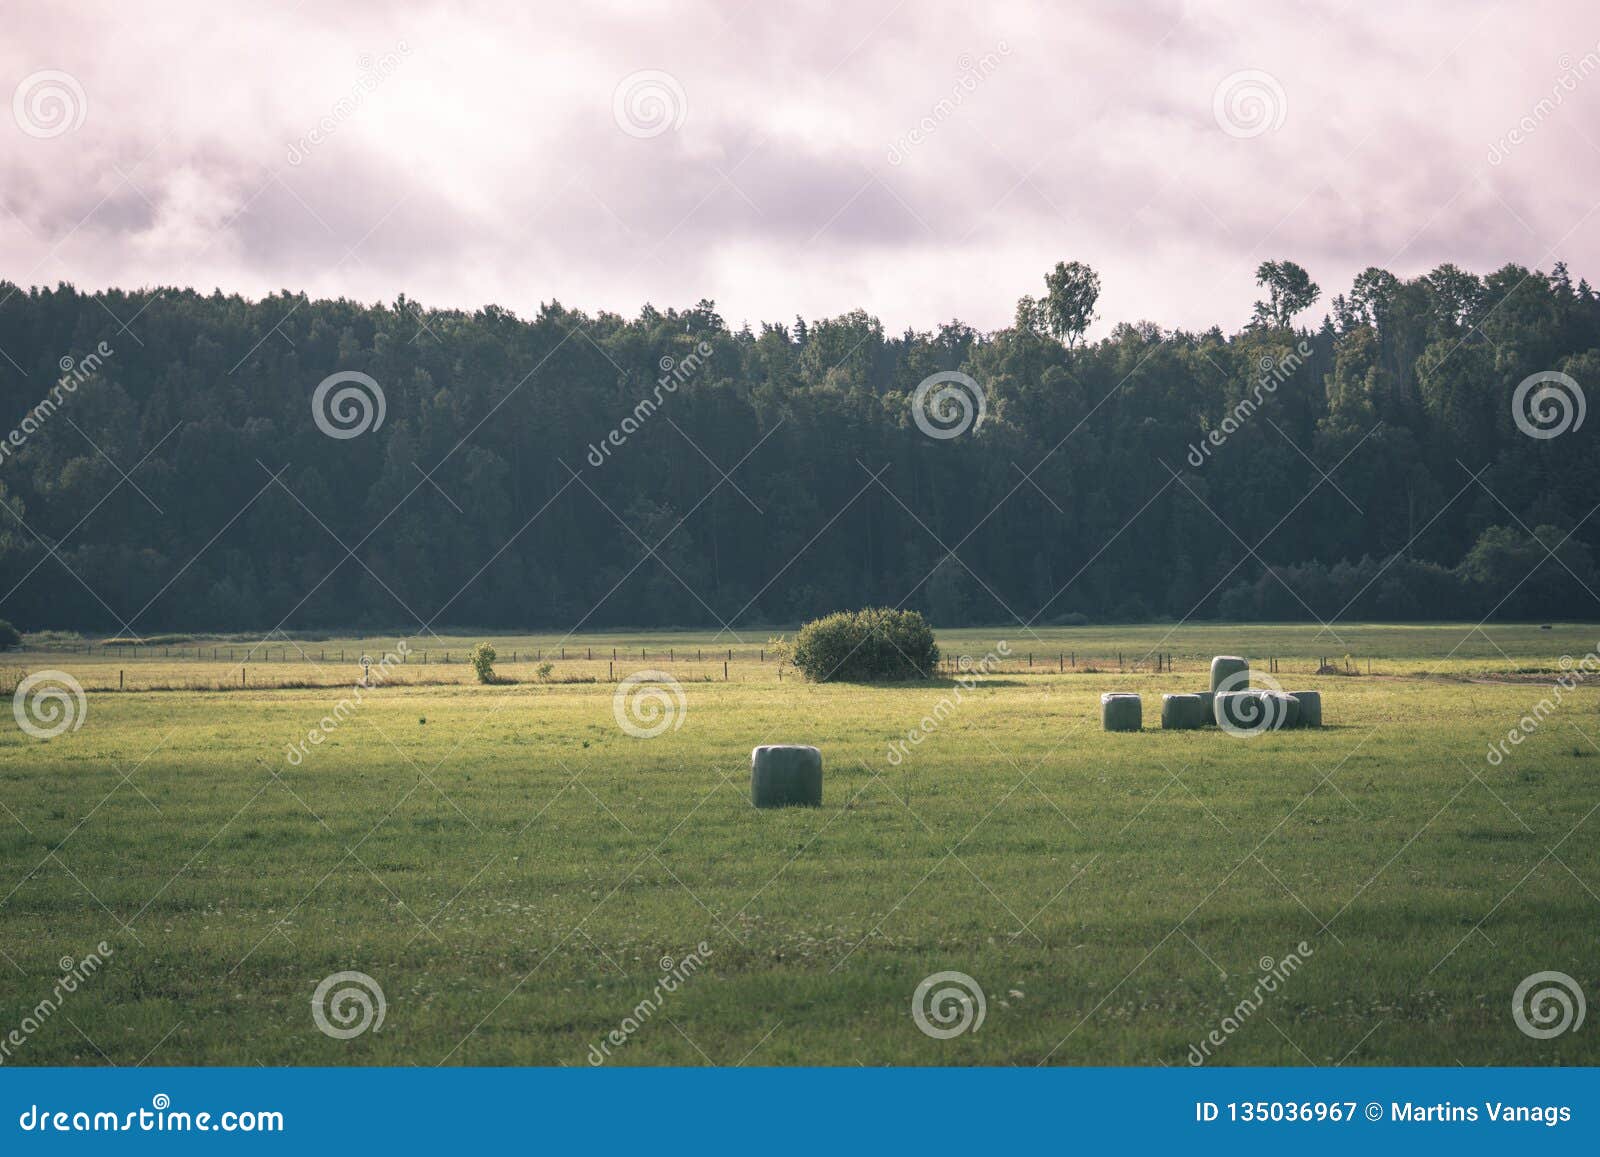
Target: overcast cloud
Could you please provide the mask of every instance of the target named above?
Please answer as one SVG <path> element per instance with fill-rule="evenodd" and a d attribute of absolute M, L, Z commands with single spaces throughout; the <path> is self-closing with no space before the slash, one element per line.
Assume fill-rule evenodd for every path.
<path fill-rule="evenodd" d="M 1371 263 L 1409 277 L 1447 260 L 1484 272 L 1510 261 L 1600 278 L 1600 9 L 1591 3 L 1263 4 L 761 3 L 527 5 L 475 3 L 71 4 L 7 0 L 0 80 L 13 105 L 0 114 L 0 277 L 27 285 L 69 280 L 86 289 L 174 284 L 260 295 L 282 289 L 471 309 L 493 302 L 528 316 L 544 301 L 625 314 L 713 298 L 732 325 L 870 310 L 893 331 L 957 318 L 986 329 L 1008 324 L 1017 296 L 1040 291 L 1042 273 L 1060 259 L 1086 260 L 1102 273 L 1101 325 L 1148 318 L 1165 326 L 1237 328 L 1248 316 L 1257 262 L 1283 256 L 1305 264 L 1329 298 Z M 617 88 L 636 73 L 634 107 Z"/>

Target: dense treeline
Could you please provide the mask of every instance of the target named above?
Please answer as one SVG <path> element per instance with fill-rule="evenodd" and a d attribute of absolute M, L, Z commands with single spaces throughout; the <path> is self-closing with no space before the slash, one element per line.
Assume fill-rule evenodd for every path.
<path fill-rule="evenodd" d="M 1268 263 L 1257 318 L 1233 335 L 1122 324 L 1100 342 L 1081 341 L 1099 285 L 1083 266 L 1058 267 L 1041 301 L 1022 300 L 1013 327 L 985 335 L 959 323 L 893 337 L 867 314 L 731 330 L 708 301 L 690 310 L 590 316 L 548 304 L 530 322 L 493 306 L 475 313 L 277 296 L 258 301 L 178 289 L 97 295 L 0 284 L 0 421 L 15 427 L 0 458 L 0 614 L 22 627 L 122 631 L 467 625 L 523 628 L 782 623 L 863 604 L 919 608 L 937 626 L 1159 616 L 1276 619 L 1600 618 L 1593 550 L 1600 544 L 1600 463 L 1592 422 L 1550 439 L 1525 436 L 1513 421 L 1512 391 L 1532 373 L 1561 370 L 1588 387 L 1600 383 L 1600 302 L 1588 285 L 1510 265 L 1481 279 L 1448 266 L 1408 283 L 1368 270 L 1313 331 L 1287 326 L 1318 292 L 1292 263 Z M 913 419 L 911 396 L 930 373 L 961 369 L 985 391 L 982 424 L 950 439 L 928 437 Z M 313 391 L 337 371 L 368 373 L 383 391 L 383 424 L 350 438 L 329 437 L 313 418 Z"/>

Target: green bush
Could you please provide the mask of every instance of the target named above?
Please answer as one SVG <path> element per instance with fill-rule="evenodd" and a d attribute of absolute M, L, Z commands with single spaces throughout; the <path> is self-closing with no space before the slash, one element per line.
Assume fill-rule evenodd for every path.
<path fill-rule="evenodd" d="M 790 661 L 811 682 L 843 681 L 848 682 L 890 681 L 929 678 L 938 664 L 939 652 L 932 630 L 919 612 L 870 608 L 852 612 L 841 612 L 804 624 L 794 639 Z"/>
<path fill-rule="evenodd" d="M 21 635 L 15 627 L 8 620 L 0 619 L 0 651 L 10 650 L 20 646 L 22 640 Z"/>
<path fill-rule="evenodd" d="M 474 667 L 479 683 L 490 684 L 497 681 L 493 666 L 497 658 L 497 653 L 493 645 L 487 642 L 480 642 L 471 651 L 469 660 Z"/>

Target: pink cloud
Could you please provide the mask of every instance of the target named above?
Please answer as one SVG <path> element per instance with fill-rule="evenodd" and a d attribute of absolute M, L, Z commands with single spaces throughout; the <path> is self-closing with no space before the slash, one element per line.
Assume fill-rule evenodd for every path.
<path fill-rule="evenodd" d="M 11 9 L 0 64 L 4 93 L 47 69 L 71 75 L 86 105 L 80 126 L 49 137 L 0 112 L 0 275 L 24 283 L 70 280 L 88 288 L 174 283 L 260 294 L 283 288 L 472 308 L 491 302 L 528 314 L 543 300 L 622 312 L 713 297 L 733 323 L 870 309 L 892 330 L 955 318 L 998 327 L 1057 259 L 1079 258 L 1101 269 L 1105 323 L 1146 318 L 1171 326 L 1239 325 L 1248 315 L 1256 263 L 1283 255 L 1304 263 L 1332 296 L 1369 263 L 1411 276 L 1447 259 L 1484 271 L 1510 260 L 1545 267 L 1564 257 L 1578 275 L 1600 270 L 1600 214 L 1589 215 L 1600 169 L 1600 16 L 1576 0 L 1529 10 L 1445 2 L 1382 10 L 1320 5 L 900 5 L 884 0 L 771 9 L 745 4 L 574 6 L 553 16 L 482 4 L 299 6 L 167 4 L 159 20 L 111 3 L 71 7 L 26 0 Z M 625 76 L 651 70 L 669 75 L 674 127 L 653 135 L 619 128 L 612 96 Z M 1217 123 L 1212 97 L 1225 78 L 1250 70 L 1267 74 L 1271 129 L 1232 135 Z M 1520 143 L 1490 154 L 1519 125 Z"/>

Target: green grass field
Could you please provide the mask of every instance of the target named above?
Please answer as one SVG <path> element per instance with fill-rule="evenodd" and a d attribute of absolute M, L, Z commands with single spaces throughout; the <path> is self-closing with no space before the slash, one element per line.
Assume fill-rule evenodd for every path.
<path fill-rule="evenodd" d="M 9 722 L 0 738 L 0 1040 L 51 994 L 62 964 L 108 944 L 106 963 L 10 1049 L 6 1064 L 583 1064 L 612 1031 L 611 1064 L 1181 1064 L 1216 1029 L 1210 1064 L 1598 1064 L 1596 1024 L 1546 1040 L 1518 1031 L 1511 996 L 1525 976 L 1557 970 L 1600 992 L 1600 678 L 1577 687 L 1496 766 L 1488 746 L 1549 698 L 1561 658 L 1593 652 L 1600 627 L 1340 627 L 1341 643 L 1311 628 L 1202 626 L 940 633 L 947 652 L 981 655 L 1008 638 L 1008 668 L 967 688 L 948 680 L 899 687 L 807 686 L 755 656 L 766 634 L 495 640 L 503 652 L 561 644 L 586 656 L 560 662 L 548 683 L 519 661 L 510 685 L 478 687 L 463 664 L 407 664 L 292 764 L 286 752 L 349 694 L 353 667 L 317 659 L 328 639 L 249 667 L 244 690 L 140 690 L 233 684 L 238 663 L 32 650 L 7 661 L 20 670 L 65 669 L 89 688 L 82 728 L 42 742 Z M 1158 730 L 1159 692 L 1205 687 L 1204 657 L 1224 651 L 1279 658 L 1284 687 L 1322 690 L 1326 728 L 1249 737 Z M 676 727 L 646 740 L 618 726 L 606 666 L 611 646 L 678 650 L 679 656 L 618 662 L 615 676 L 663 666 L 684 680 Z M 817 743 L 827 760 L 821 810 L 754 811 L 749 805 L 749 749 L 769 742 Z M 917 983 L 942 970 L 970 974 L 987 998 L 982 1027 L 947 1040 L 925 1036 L 911 1017 Z M 345 1041 L 318 1031 L 310 1005 L 320 980 L 346 969 L 371 975 L 387 1003 L 382 1026 Z M 1106 735 L 1097 724 L 1100 691 L 1145 692 L 1145 731 Z M 705 943 L 704 965 L 627 1029 L 663 972 Z M 1292 952 L 1299 967 L 1243 1017 L 1239 1005 Z M 1157 649 L 1174 654 L 1175 673 L 1114 669 Z M 1313 675 L 1318 660 L 1348 656 L 1359 676 Z M 891 744 L 922 726 L 922 741 L 891 760 Z M 711 647 L 736 648 L 726 682 Z M 1058 674 L 1057 651 L 1075 652 L 1081 668 Z M 464 651 L 470 636 L 425 644 Z"/>

